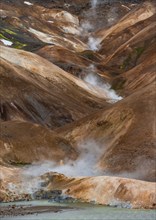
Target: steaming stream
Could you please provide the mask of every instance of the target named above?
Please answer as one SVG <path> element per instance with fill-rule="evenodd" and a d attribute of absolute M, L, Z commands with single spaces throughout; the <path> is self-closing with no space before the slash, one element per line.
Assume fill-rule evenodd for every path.
<path fill-rule="evenodd" d="M 29 166 L 25 168 L 23 173 L 25 177 L 34 176 L 39 176 L 47 172 L 56 172 L 61 173 L 67 176 L 73 177 L 80 176 L 96 176 L 102 174 L 97 168 L 96 165 L 101 155 L 101 151 L 100 146 L 98 146 L 96 142 L 92 140 L 90 140 L 83 143 L 79 144 L 78 149 L 80 153 L 79 158 L 75 161 L 60 161 L 60 165 L 50 161 L 42 161 L 41 163 L 37 163 L 33 165 Z"/>
<path fill-rule="evenodd" d="M 118 95 L 117 94 L 112 88 L 111 90 L 111 85 L 108 84 L 101 81 L 96 72 L 97 72 L 96 68 L 94 64 L 93 64 L 88 67 L 88 72 L 84 79 L 83 80 L 88 83 L 101 90 L 101 94 L 102 92 L 106 98 L 107 101 L 111 103 L 114 103 L 122 99 L 122 97 Z M 96 51 L 100 49 L 100 44 L 101 40 L 98 38 L 94 38 L 96 37 L 92 36 L 92 32 L 95 28 L 90 22 L 88 19 L 81 25 L 81 34 L 88 36 L 88 46 L 89 50 L 94 51 Z M 109 23 L 111 24 L 117 16 L 114 7 L 110 12 L 108 18 L 107 18 Z M 99 0 L 91 0 L 91 8 L 95 17 L 96 17 L 96 8 L 99 2 Z"/>
<path fill-rule="evenodd" d="M 89 74 L 84 78 L 84 82 L 85 81 L 90 84 L 100 89 L 105 95 L 108 100 L 108 102 L 113 103 L 114 103 L 122 99 L 122 97 L 117 95 L 115 91 L 112 88 L 111 90 L 111 86 L 107 83 L 105 83 L 101 82 L 100 77 L 99 79 L 96 73 L 96 69 L 94 65 L 91 65 L 88 69 Z"/>
<path fill-rule="evenodd" d="M 35 215 L 37 214 L 25 216 L 18 216 L 12 217 L 14 216 L 8 217 L 4 217 L 1 219 L 6 220 L 120 220 L 135 220 L 154 220 L 155 218 L 155 211 L 153 210 L 134 210 L 121 208 L 115 209 L 117 208 L 106 207 L 98 205 L 87 204 L 83 203 L 68 204 L 64 203 L 63 204 L 57 203 L 50 203 L 46 201 L 35 201 L 31 202 L 26 202 L 10 203 L 10 205 L 14 204 L 19 205 L 28 205 L 35 206 L 33 205 L 44 206 L 56 206 L 61 208 L 61 206 L 67 206 L 72 208 L 74 209 L 66 210 L 62 210 L 61 212 L 53 213 L 46 213 Z M 9 204 L 5 204 L 3 205 L 7 205 Z"/>

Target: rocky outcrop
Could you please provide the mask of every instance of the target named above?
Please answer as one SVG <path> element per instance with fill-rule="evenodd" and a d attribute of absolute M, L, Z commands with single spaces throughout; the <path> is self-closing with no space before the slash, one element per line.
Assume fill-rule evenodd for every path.
<path fill-rule="evenodd" d="M 102 176 L 96 177 L 74 178 L 67 178 L 64 176 L 57 175 L 53 177 L 52 181 L 50 181 L 48 187 L 47 185 L 48 190 L 51 189 L 63 189 L 63 193 L 85 202 L 90 202 L 98 204 L 113 206 L 131 208 L 155 208 L 156 203 L 155 190 L 156 184 L 154 183 L 145 182 L 137 180 L 128 179 L 113 177 Z"/>
<path fill-rule="evenodd" d="M 142 208 L 151 209 L 155 208 L 156 202 L 155 190 L 156 184 L 132 179 L 128 179 L 124 178 L 103 176 L 93 177 L 88 177 L 70 178 L 60 174 L 54 173 L 47 173 L 39 177 L 27 176 L 23 176 L 21 173 L 16 179 L 12 178 L 12 187 L 8 183 L 10 177 L 8 173 L 8 178 L 2 180 L 2 184 L 1 197 L 1 201 L 11 201 L 12 199 L 17 200 L 21 199 L 26 200 L 35 198 L 40 199 L 50 199 L 51 201 L 62 202 L 71 202 L 76 201 L 83 202 L 87 202 L 104 205 L 117 207 L 132 208 Z M 38 188 L 37 184 L 35 189 L 35 186 L 36 182 L 41 182 L 42 187 Z M 30 185 L 34 186 L 33 190 L 30 192 Z M 19 179 L 22 175 L 22 181 Z"/>

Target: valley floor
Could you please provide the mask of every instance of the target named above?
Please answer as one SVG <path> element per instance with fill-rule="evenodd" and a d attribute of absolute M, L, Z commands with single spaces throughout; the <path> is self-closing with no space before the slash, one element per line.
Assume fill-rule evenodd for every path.
<path fill-rule="evenodd" d="M 27 219 L 34 220 L 63 220 L 61 219 L 68 220 L 93 220 L 91 219 L 98 220 L 126 220 L 124 219 L 130 220 L 134 220 L 132 219 L 139 220 L 154 220 L 156 215 L 155 211 L 149 210 L 136 210 L 107 207 L 89 204 L 83 203 L 78 203 L 70 204 L 66 203 L 62 204 L 54 203 L 50 203 L 46 201 L 35 201 L 31 202 L 25 202 L 11 203 L 10 207 L 8 209 L 8 205 L 5 204 L 6 209 L 10 210 L 12 205 L 17 207 L 11 213 L 8 213 L 7 211 L 0 215 L 3 220 L 29 220 Z M 22 206 L 23 211 L 20 211 Z M 15 210 L 19 209 L 19 211 Z M 18 208 L 19 205 L 20 208 Z"/>

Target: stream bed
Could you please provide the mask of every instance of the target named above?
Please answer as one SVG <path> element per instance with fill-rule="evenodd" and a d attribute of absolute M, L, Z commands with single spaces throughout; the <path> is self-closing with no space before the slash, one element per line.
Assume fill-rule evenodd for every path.
<path fill-rule="evenodd" d="M 45 201 L 45 200 L 40 201 L 19 202 L 7 203 L 1 203 L 0 206 L 1 208 L 5 206 L 6 207 L 14 206 L 18 207 L 19 206 L 27 206 L 31 207 L 44 206 L 46 207 L 51 206 L 55 207 L 60 208 L 60 211 L 54 212 L 46 212 L 38 214 L 37 213 L 23 216 L 22 215 L 18 216 L 6 216 L 0 215 L 0 219 L 5 220 L 155 220 L 156 218 L 156 210 L 147 210 L 131 209 L 112 207 L 107 207 L 100 205 L 89 204 L 83 203 L 58 203 Z"/>

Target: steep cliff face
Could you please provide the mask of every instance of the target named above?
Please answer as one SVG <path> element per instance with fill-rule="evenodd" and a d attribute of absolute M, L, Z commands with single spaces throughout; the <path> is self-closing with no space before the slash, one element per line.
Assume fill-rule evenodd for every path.
<path fill-rule="evenodd" d="M 1 131 L 0 142 L 0 161 L 3 171 L 7 170 L 11 175 L 18 170 L 20 180 L 23 170 L 19 166 L 31 165 L 35 162 L 43 163 L 48 160 L 52 162 L 50 169 L 56 171 L 55 166 L 62 165 L 61 171 L 67 170 L 69 164 L 77 176 L 76 169 L 80 164 L 87 168 L 91 165 L 85 161 L 93 160 L 90 170 L 96 167 L 94 175 L 100 177 L 77 179 L 72 182 L 69 195 L 90 201 L 94 193 L 92 188 L 96 185 L 97 202 L 104 204 L 110 204 L 112 200 L 108 198 L 120 199 L 126 202 L 130 200 L 132 207 L 139 207 L 139 201 L 143 200 L 142 207 L 153 207 L 154 200 L 153 193 L 153 183 L 148 183 L 116 177 L 103 177 L 99 175 L 119 176 L 148 181 L 155 181 L 155 129 L 156 99 L 155 81 L 156 51 L 155 32 L 156 6 L 155 1 L 101 1 L 77 0 L 45 1 L 33 0 L 29 1 L 1 0 L 0 53 L 1 58 L 0 79 L 0 127 Z M 105 197 L 101 199 L 98 192 L 102 193 L 104 188 L 113 189 L 115 185 L 119 186 L 109 196 L 105 191 Z M 59 181 L 61 191 L 68 188 L 68 176 Z M 11 178 L 5 177 L 4 173 L 2 180 L 4 200 L 6 189 L 5 184 L 11 182 Z M 136 198 L 134 187 L 135 183 L 138 189 Z M 140 192 L 138 187 L 145 187 L 145 191 Z M 47 191 L 51 189 L 50 181 Z M 104 184 L 109 180 L 111 185 Z M 93 174 L 86 171 L 85 175 Z M 78 191 L 81 187 L 85 190 Z M 70 177 L 70 169 L 68 173 Z"/>

